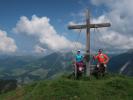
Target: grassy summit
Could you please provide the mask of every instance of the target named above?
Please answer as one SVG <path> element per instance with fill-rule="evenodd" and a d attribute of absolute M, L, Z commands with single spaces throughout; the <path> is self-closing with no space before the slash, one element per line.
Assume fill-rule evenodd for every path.
<path fill-rule="evenodd" d="M 133 78 L 129 77 L 115 75 L 113 76 L 108 76 L 102 79 L 96 79 L 92 78 L 92 80 L 88 80 L 87 78 L 83 78 L 79 80 L 77 80 L 69 79 L 65 77 L 54 80 L 44 81 L 40 81 L 18 88 L 14 91 L 9 92 L 0 96 L 0 100 L 133 100 Z"/>

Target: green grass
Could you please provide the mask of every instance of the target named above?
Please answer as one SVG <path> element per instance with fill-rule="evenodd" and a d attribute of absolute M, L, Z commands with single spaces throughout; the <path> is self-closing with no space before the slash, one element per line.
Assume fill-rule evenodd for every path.
<path fill-rule="evenodd" d="M 90 81 L 88 78 L 82 78 L 79 80 L 68 79 L 68 78 L 64 77 L 58 78 L 60 79 L 45 81 L 41 81 L 37 82 L 18 88 L 14 91 L 3 94 L 0 96 L 0 100 L 133 100 L 133 78 L 129 77 L 114 75 L 112 76 L 107 76 L 103 78 L 99 79 L 95 79 L 93 76 Z"/>

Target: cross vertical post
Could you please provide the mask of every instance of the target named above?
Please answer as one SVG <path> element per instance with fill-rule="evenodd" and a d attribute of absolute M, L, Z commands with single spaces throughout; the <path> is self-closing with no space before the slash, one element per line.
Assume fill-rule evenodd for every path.
<path fill-rule="evenodd" d="M 87 27 L 86 32 L 86 52 L 85 56 L 87 57 L 86 62 L 86 75 L 89 76 L 90 76 L 90 25 L 89 27 L 90 23 L 90 17 L 89 10 L 87 10 L 86 13 L 86 23 Z"/>

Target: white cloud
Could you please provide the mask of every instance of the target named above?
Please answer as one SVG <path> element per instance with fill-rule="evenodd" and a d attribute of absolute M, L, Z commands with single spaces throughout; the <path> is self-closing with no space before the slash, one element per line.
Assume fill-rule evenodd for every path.
<path fill-rule="evenodd" d="M 31 36 L 35 36 L 41 44 L 42 44 L 49 49 L 53 50 L 57 50 L 70 49 L 74 48 L 74 46 L 75 42 L 69 40 L 65 37 L 62 35 L 57 34 L 57 33 L 53 26 L 49 23 L 50 19 L 47 17 L 38 17 L 35 15 L 33 15 L 31 20 L 29 20 L 26 16 L 22 16 L 20 19 L 17 23 L 15 28 L 13 28 L 13 31 L 17 33 L 21 33 Z M 76 43 L 80 46 L 79 47 L 83 46 L 79 43 Z"/>
<path fill-rule="evenodd" d="M 77 22 L 71 21 L 67 24 L 70 25 L 80 25 L 85 24 L 83 22 L 75 23 Z"/>
<path fill-rule="evenodd" d="M 131 49 L 133 46 L 133 37 L 129 37 L 114 31 L 108 30 L 103 30 L 101 34 L 102 34 L 100 38 L 100 41 L 105 43 L 103 44 L 107 46 L 109 47 L 107 48 L 118 49 Z"/>
<path fill-rule="evenodd" d="M 0 31 L 0 52 L 4 53 L 8 53 L 15 52 L 17 49 L 17 47 L 15 43 L 14 39 L 13 39 L 10 37 L 8 37 L 6 32 L 1 30 Z"/>
<path fill-rule="evenodd" d="M 70 25 L 76 25 L 78 23 L 76 23 L 72 21 L 71 21 L 67 24 Z"/>
<path fill-rule="evenodd" d="M 133 0 L 91 0 L 92 4 L 96 5 L 97 6 L 105 5 L 109 10 L 107 11 L 109 12 L 107 12 L 95 19 L 93 19 L 95 23 L 96 22 L 102 22 L 100 21 L 105 22 L 110 21 L 112 26 L 110 28 L 106 29 L 98 29 L 101 30 L 101 34 L 98 33 L 101 38 L 101 42 L 106 45 L 106 47 L 110 48 L 114 49 L 112 48 L 123 49 L 132 49 L 133 47 L 133 27 L 132 29 L 133 23 L 133 19 L 132 21 L 133 13 L 133 8 L 132 3 L 133 5 Z M 103 40 L 105 41 L 102 41 Z M 112 47 L 109 47 L 110 46 Z"/>
<path fill-rule="evenodd" d="M 38 45 L 37 44 L 34 48 L 34 52 L 37 53 L 42 54 L 40 53 L 44 53 L 48 50 Z"/>
<path fill-rule="evenodd" d="M 106 22 L 106 23 L 111 21 L 104 15 L 102 15 L 100 16 L 96 19 L 93 18 L 91 21 L 91 23 L 101 23 Z"/>
<path fill-rule="evenodd" d="M 98 6 L 98 5 L 105 4 L 110 4 L 114 1 L 117 1 L 115 0 L 91 0 L 91 3 Z"/>

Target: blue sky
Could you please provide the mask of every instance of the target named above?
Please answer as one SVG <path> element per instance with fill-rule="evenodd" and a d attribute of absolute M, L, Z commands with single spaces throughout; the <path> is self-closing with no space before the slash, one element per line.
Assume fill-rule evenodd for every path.
<path fill-rule="evenodd" d="M 1 0 L 0 7 L 1 17 L 0 15 L 1 21 L 1 23 L 3 27 L 13 28 L 11 27 L 16 24 L 16 22 L 19 18 L 21 16 L 26 16 L 30 18 L 31 18 L 32 15 L 35 14 L 38 16 L 47 16 L 52 20 L 51 23 L 56 25 L 56 24 L 60 19 L 64 20 L 68 20 L 69 17 L 71 13 L 75 12 L 75 13 L 79 11 L 83 7 L 79 7 L 81 6 L 78 2 L 78 0 Z"/>
<path fill-rule="evenodd" d="M 29 30 L 22 30 L 19 28 L 25 29 L 26 27 L 27 26 L 23 27 L 24 23 L 21 23 L 21 17 L 24 16 L 27 18 L 28 22 L 31 22 L 30 26 L 32 23 L 32 18 L 35 14 L 37 20 L 39 21 L 41 18 L 45 17 L 47 20 L 50 19 L 49 23 L 48 21 L 49 27 L 54 27 L 54 32 L 51 34 L 56 34 L 57 38 L 63 36 L 61 41 L 66 40 L 65 45 L 69 45 L 69 41 L 72 42 L 76 40 L 77 39 L 77 35 L 75 31 L 72 31 L 67 29 L 67 25 L 71 22 L 72 23 L 80 23 L 85 20 L 83 13 L 84 13 L 86 8 L 89 8 L 91 11 L 91 17 L 93 17 L 92 21 L 98 21 L 96 22 L 107 21 L 108 21 L 112 23 L 116 22 L 114 16 L 110 13 L 114 13 L 116 9 L 114 5 L 113 7 L 114 0 L 110 0 L 109 4 L 104 0 L 99 1 L 97 0 L 0 0 L 0 25 L 0 29 L 3 33 L 4 30 L 7 34 L 6 38 L 7 37 L 13 39 L 17 49 L 18 50 L 14 52 L 23 52 L 27 53 L 32 52 L 33 54 L 35 48 L 33 47 L 37 47 L 37 51 L 38 53 L 38 49 L 43 51 L 48 50 L 58 50 L 63 49 L 68 47 L 66 46 L 60 48 L 54 45 L 60 45 L 58 44 L 53 44 L 47 43 L 49 41 L 44 41 L 44 39 L 46 38 L 40 38 L 38 37 L 45 36 L 46 36 L 46 32 L 44 36 L 43 33 L 39 31 L 35 32 L 32 32 L 29 36 Z M 121 31 L 115 28 L 115 27 L 119 26 L 120 28 L 120 25 L 116 25 L 118 26 L 113 27 L 112 26 L 110 30 L 102 30 L 103 33 L 108 32 L 112 33 L 112 34 L 117 32 L 121 34 L 122 33 Z M 82 45 L 84 45 L 85 41 L 85 33 L 82 37 L 81 41 L 80 39 Z M 107 38 L 111 38 L 112 39 L 111 37 L 102 37 L 106 40 Z M 17 32 L 13 31 L 13 28 L 16 28 Z M 94 41 L 94 35 L 92 35 L 92 41 Z M 21 27 L 17 26 L 18 23 L 21 24 Z M 5 48 L 0 51 L 4 53 Z M 125 46 L 124 48 L 129 49 L 131 48 Z M 122 45 L 123 44 L 115 43 L 114 44 Z M 120 35 L 117 37 L 122 38 L 122 36 Z M 131 41 L 127 41 L 125 44 L 128 42 L 132 42 L 132 38 Z M 39 32 L 40 35 L 36 36 Z M 41 27 L 45 28 L 45 25 Z M 104 44 L 105 46 L 109 44 Z M 94 45 L 91 47 L 94 48 Z M 0 49 L 2 48 L 4 47 L 0 47 Z M 125 2 L 123 5 L 126 4 Z M 127 28 L 126 31 L 128 31 Z M 118 14 L 119 17 L 119 12 Z M 46 30 L 41 30 L 44 31 Z M 53 48 L 55 47 L 56 49 Z M 119 7 L 118 10 L 119 11 Z"/>
<path fill-rule="evenodd" d="M 96 6 L 92 6 L 89 0 L 0 0 L 1 1 L 0 6 L 0 11 L 1 13 L 0 20 L 1 18 L 0 23 L 1 28 L 8 30 L 8 31 L 14 26 L 21 16 L 28 16 L 26 17 L 31 18 L 31 16 L 35 14 L 36 15 L 42 17 L 42 16 L 46 16 L 50 18 L 51 19 L 50 23 L 57 29 L 62 32 L 61 30 L 64 28 L 59 28 L 62 26 L 59 24 L 63 24 L 66 25 L 68 21 L 72 20 L 75 18 L 71 15 L 73 14 L 80 13 L 81 11 L 83 12 L 86 7 L 88 7 L 92 9 Z M 97 9 L 96 8 L 92 11 L 94 17 L 95 15 L 99 16 L 99 13 L 101 13 L 101 9 L 99 9 L 99 12 L 96 12 Z M 76 17 L 76 20 L 78 20 L 78 17 Z M 104 9 L 103 7 L 102 11 Z M 80 18 L 79 20 L 81 20 Z"/>

